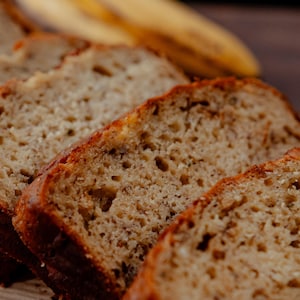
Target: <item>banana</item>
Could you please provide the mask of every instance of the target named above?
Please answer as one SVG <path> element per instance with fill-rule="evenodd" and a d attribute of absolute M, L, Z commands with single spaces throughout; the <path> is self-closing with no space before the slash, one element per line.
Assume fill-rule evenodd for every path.
<path fill-rule="evenodd" d="M 130 44 L 143 44 L 165 53 L 188 73 L 198 76 L 213 77 L 229 75 L 246 76 L 259 76 L 261 71 L 260 66 L 256 58 L 243 42 L 227 30 L 194 11 L 189 7 L 174 0 L 53 0 L 49 1 L 39 0 L 17 0 L 29 11 L 58 30 L 76 35 L 93 41 L 113 44 L 118 43 Z"/>
<path fill-rule="evenodd" d="M 75 0 L 75 3 L 88 13 L 109 23 L 124 29 L 135 37 L 138 42 L 149 45 L 154 48 L 162 49 L 167 55 L 184 68 L 187 72 L 198 75 L 203 75 L 209 77 L 232 74 L 239 76 L 260 76 L 260 65 L 254 56 L 244 43 L 231 33 L 224 28 L 218 25 L 191 9 L 185 5 L 173 0 Z"/>
<path fill-rule="evenodd" d="M 102 21 L 100 18 L 96 19 L 92 18 L 85 14 L 72 3 L 72 1 L 64 0 L 53 0 L 49 1 L 39 0 L 17 0 L 20 7 L 37 21 L 45 26 L 58 31 L 70 34 L 99 43 L 118 44 L 126 44 L 130 45 L 135 44 L 135 38 L 130 34 L 126 32 L 119 27 L 117 27 Z"/>
<path fill-rule="evenodd" d="M 113 24 L 114 20 L 114 19 L 111 15 L 111 14 L 105 7 L 101 6 L 97 0 L 67 0 L 71 3 L 76 6 L 81 10 L 89 15 L 101 19 L 99 20 L 104 20 L 109 23 Z"/>

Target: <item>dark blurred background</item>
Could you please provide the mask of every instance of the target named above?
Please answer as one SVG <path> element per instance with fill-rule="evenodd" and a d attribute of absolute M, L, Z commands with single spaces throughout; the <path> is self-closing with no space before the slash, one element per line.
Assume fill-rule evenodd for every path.
<path fill-rule="evenodd" d="M 262 5 L 281 6 L 297 6 L 299 7 L 300 5 L 299 1 L 274 1 L 223 1 L 216 1 L 218 0 L 209 1 L 189 0 L 183 0 L 181 1 L 186 3 L 213 4 L 228 4 L 251 5 Z"/>
<path fill-rule="evenodd" d="M 272 1 L 197 1 L 187 0 L 182 2 L 184 2 L 192 7 L 201 14 L 207 17 L 231 31 L 245 43 L 253 52 L 262 66 L 262 76 L 263 80 L 277 88 L 286 95 L 296 110 L 300 113 L 300 1 L 282 1 L 279 3 Z"/>

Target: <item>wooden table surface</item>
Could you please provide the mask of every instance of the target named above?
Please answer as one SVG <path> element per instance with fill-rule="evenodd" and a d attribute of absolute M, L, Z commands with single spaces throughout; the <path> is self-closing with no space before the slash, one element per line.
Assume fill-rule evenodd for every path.
<path fill-rule="evenodd" d="M 263 69 L 263 79 L 267 82 L 279 89 L 287 96 L 296 110 L 300 113 L 300 12 L 300 8 L 291 8 L 236 5 L 209 5 L 199 4 L 195 3 L 189 4 L 202 14 L 221 24 L 241 38 L 257 57 L 261 64 Z M 0 287 L 0 299 L 6 300 L 29 299 L 39 299 L 50 300 L 52 293 L 38 279 L 23 283 L 18 283 L 9 288 L 4 289 Z"/>
<path fill-rule="evenodd" d="M 300 113 L 300 7 L 265 6 L 253 5 L 229 4 L 231 5 L 219 4 L 210 5 L 206 4 L 198 4 L 198 2 L 192 2 L 189 4 L 202 14 L 222 25 L 238 36 L 254 53 L 258 59 L 263 69 L 263 79 L 270 84 L 277 88 L 286 95 L 296 110 Z"/>

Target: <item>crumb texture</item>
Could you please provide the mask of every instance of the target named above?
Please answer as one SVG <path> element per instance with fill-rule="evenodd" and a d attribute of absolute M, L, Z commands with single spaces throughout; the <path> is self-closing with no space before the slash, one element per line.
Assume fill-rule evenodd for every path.
<path fill-rule="evenodd" d="M 184 221 L 174 229 L 169 232 L 161 242 L 163 251 L 156 251 L 156 256 L 150 256 L 151 264 L 147 264 L 141 275 L 149 276 L 154 283 L 154 289 L 159 299 L 230 299 L 234 300 L 243 299 L 260 299 L 293 300 L 300 299 L 300 261 L 299 257 L 300 237 L 300 148 L 297 157 L 294 161 L 287 157 L 274 164 L 268 164 L 261 169 L 253 169 L 245 175 L 228 183 L 221 183 L 208 194 L 209 204 L 203 209 L 200 203 L 184 217 Z M 134 295 L 143 300 L 143 291 L 141 289 L 126 298 L 128 300 Z"/>
<path fill-rule="evenodd" d="M 105 48 L 93 46 L 79 55 L 67 57 L 62 66 L 47 73 L 38 73 L 25 81 L 12 81 L 3 86 L 0 97 L 0 197 L 3 206 L 12 211 L 24 187 L 31 183 L 36 176 L 39 169 L 59 152 L 74 142 L 110 122 L 148 98 L 164 93 L 175 84 L 188 82 L 186 78 L 166 60 L 142 48 L 131 49 L 126 47 Z"/>
<path fill-rule="evenodd" d="M 79 236 L 95 265 L 101 265 L 123 291 L 129 286 L 141 263 L 163 229 L 193 201 L 215 184 L 219 179 L 243 172 L 251 165 L 277 157 L 292 147 L 299 144 L 300 129 L 298 122 L 277 93 L 255 82 L 228 80 L 221 80 L 176 89 L 166 96 L 147 103 L 138 110 L 124 119 L 122 124 L 110 127 L 101 138 L 82 146 L 78 153 L 72 153 L 66 163 L 59 165 L 47 187 L 47 196 L 48 205 L 52 205 L 58 217 L 74 232 Z M 204 248 L 211 238 L 208 234 L 203 241 L 199 241 L 199 249 Z M 259 241 L 262 249 L 268 248 L 268 242 Z M 222 257 L 225 252 L 215 252 L 216 257 Z"/>

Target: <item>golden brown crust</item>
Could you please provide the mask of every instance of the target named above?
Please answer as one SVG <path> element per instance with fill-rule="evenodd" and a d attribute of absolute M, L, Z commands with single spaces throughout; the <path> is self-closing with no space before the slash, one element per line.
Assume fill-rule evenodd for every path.
<path fill-rule="evenodd" d="M 252 177 L 261 178 L 265 178 L 267 172 L 272 172 L 276 166 L 281 162 L 286 162 L 294 160 L 300 160 L 300 148 L 293 148 L 288 151 L 283 157 L 278 159 L 278 160 L 266 162 L 259 165 L 255 165 L 247 170 L 246 172 L 232 177 L 222 179 L 208 192 L 202 197 L 206 199 L 207 203 L 209 203 L 211 198 L 221 193 L 229 185 L 235 184 L 237 182 L 245 181 Z"/>
<path fill-rule="evenodd" d="M 296 119 L 300 121 L 298 114 L 293 110 L 287 98 L 276 89 L 262 82 L 261 80 L 252 78 L 245 78 L 242 80 L 237 80 L 233 77 L 229 77 L 225 78 L 217 78 L 213 80 L 203 80 L 188 84 L 175 86 L 168 92 L 164 95 L 152 98 L 147 101 L 132 111 L 128 112 L 121 118 L 114 121 L 92 135 L 71 146 L 63 152 L 59 153 L 57 157 L 50 162 L 40 173 L 44 173 L 45 171 L 53 168 L 62 161 L 65 162 L 66 160 L 76 162 L 75 157 L 80 155 L 80 152 L 84 152 L 86 148 L 93 144 L 97 140 L 101 138 L 101 135 L 115 131 L 118 132 L 122 126 L 128 122 L 128 118 L 137 120 L 143 111 L 151 109 L 151 107 L 155 107 L 157 101 L 167 101 L 169 96 L 178 93 L 178 94 L 190 91 L 191 87 L 195 87 L 200 88 L 208 85 L 214 88 L 214 87 L 224 89 L 229 86 L 236 88 L 239 83 L 240 87 L 241 87 L 250 83 L 255 85 L 258 87 L 269 91 L 284 102 L 288 111 L 289 111 L 294 115 Z M 108 46 L 98 45 L 95 47 L 104 48 Z M 135 118 L 131 117 L 136 114 Z"/>
<path fill-rule="evenodd" d="M 157 300 L 161 299 L 159 290 L 157 290 L 157 286 L 155 282 L 155 270 L 157 266 L 157 259 L 162 252 L 166 251 L 170 246 L 174 244 L 173 234 L 185 224 L 189 224 L 191 217 L 194 213 L 195 208 L 197 207 L 197 211 L 201 213 L 209 201 L 206 197 L 201 197 L 201 199 L 195 200 L 186 210 L 176 217 L 174 221 L 161 233 L 155 246 L 151 249 L 141 267 L 141 268 L 133 282 L 125 294 L 122 299 L 125 300 L 137 300 L 141 299 L 148 300 Z"/>
<path fill-rule="evenodd" d="M 74 50 L 72 51 L 79 51 L 86 48 L 92 44 L 88 41 L 62 33 L 38 32 L 33 32 L 33 33 L 26 36 L 15 43 L 13 50 L 16 51 L 23 47 L 27 44 L 43 41 L 50 42 L 59 38 L 61 39 L 65 39 L 70 45 L 71 47 L 73 44 Z"/>
<path fill-rule="evenodd" d="M 113 289 L 108 292 L 110 284 L 113 287 L 105 275 L 105 269 L 101 272 L 91 265 L 82 245 L 81 245 L 79 237 L 74 236 L 60 221 L 57 217 L 46 204 L 44 194 L 47 188 L 47 182 L 53 175 L 50 173 L 45 179 L 45 183 L 40 186 L 40 181 L 43 177 L 33 182 L 30 188 L 26 189 L 16 209 L 17 216 L 23 215 L 21 219 L 16 218 L 15 221 L 21 233 L 20 235 L 25 244 L 29 249 L 38 250 L 41 261 L 47 260 L 47 269 L 54 272 L 49 274 L 49 278 L 52 282 L 59 293 L 65 295 L 71 294 L 72 299 L 81 299 L 80 295 L 84 294 L 87 299 L 119 299 L 120 295 L 118 291 Z M 62 273 L 56 271 L 51 265 L 60 265 Z M 31 231 L 26 230 L 32 226 L 37 230 Z M 32 239 L 33 243 L 27 243 L 25 242 Z M 73 281 L 69 282 L 68 277 L 72 277 Z M 73 236 L 75 240 L 71 240 L 69 236 Z M 74 264 L 78 266 L 75 271 Z M 43 234 L 47 229 L 47 235 Z"/>
<path fill-rule="evenodd" d="M 1 266 L 2 270 L 6 272 L 7 279 L 3 277 L 4 281 L 3 284 L 8 284 L 12 283 L 12 280 L 16 279 L 18 274 L 23 276 L 30 276 L 30 271 L 23 266 L 26 265 L 34 274 L 40 278 L 56 292 L 58 293 L 61 291 L 56 288 L 57 284 L 53 284 L 55 281 L 54 274 L 50 274 L 48 271 L 41 263 L 24 245 L 17 234 L 12 225 L 11 215 L 4 212 L 0 210 L 0 237 L 1 235 L 0 243 L 1 263 L 3 263 Z M 14 259 L 14 261 L 21 262 L 25 265 L 15 264 L 15 267 L 10 260 L 10 257 Z M 14 269 L 18 272 L 15 274 Z M 59 272 L 55 275 L 58 276 Z M 22 271 L 22 273 L 18 273 Z"/>

